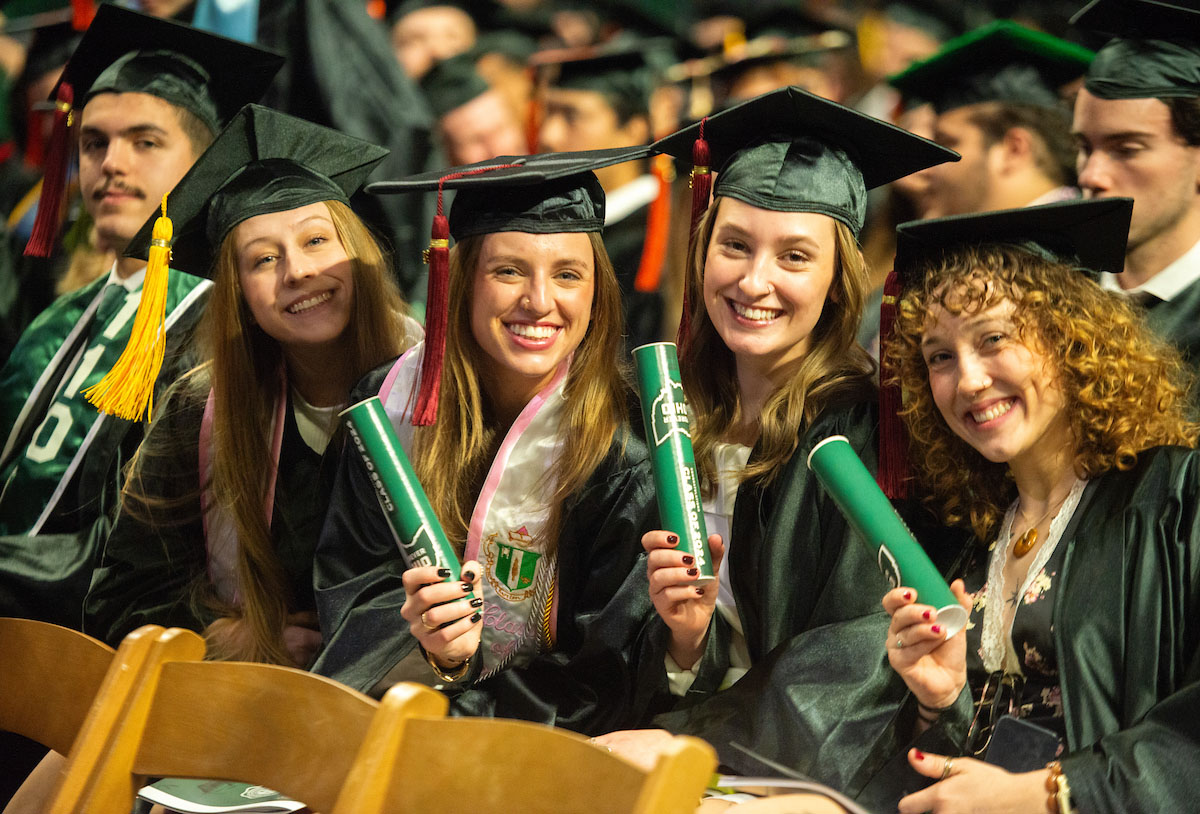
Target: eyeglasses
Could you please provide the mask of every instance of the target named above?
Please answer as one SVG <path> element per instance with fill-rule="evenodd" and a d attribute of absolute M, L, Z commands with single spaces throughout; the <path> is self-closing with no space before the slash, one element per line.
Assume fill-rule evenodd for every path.
<path fill-rule="evenodd" d="M 967 742 L 971 754 L 978 758 L 982 758 L 990 744 L 996 723 L 1004 715 L 1012 714 L 1019 703 L 1025 679 L 1022 675 L 996 671 L 989 675 L 978 700 L 975 704 L 976 709 L 968 731 Z"/>

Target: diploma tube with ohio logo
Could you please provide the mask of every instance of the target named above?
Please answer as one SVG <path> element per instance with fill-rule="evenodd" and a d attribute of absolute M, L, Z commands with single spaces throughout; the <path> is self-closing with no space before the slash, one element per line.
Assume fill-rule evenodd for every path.
<path fill-rule="evenodd" d="M 434 566 L 450 570 L 447 582 L 460 580 L 460 564 L 394 431 L 379 398 L 374 396 L 352 406 L 341 413 L 354 446 L 362 457 L 377 497 L 408 567 Z"/>
<path fill-rule="evenodd" d="M 945 628 L 947 639 L 965 627 L 968 613 L 957 601 L 943 578 L 861 461 L 845 436 L 835 435 L 824 439 L 814 446 L 808 457 L 808 465 L 850 524 L 866 542 L 876 547 L 878 564 L 892 587 L 906 586 L 917 591 L 917 601 L 937 608 L 938 622 Z"/>
<path fill-rule="evenodd" d="M 641 346 L 633 350 L 647 439 L 651 447 L 651 459 L 660 518 L 666 530 L 677 534 L 681 540 L 678 549 L 693 556 L 699 573 L 696 583 L 705 584 L 716 579 L 708 546 L 701 494 L 690 433 L 690 421 L 681 383 L 675 343 L 661 342 Z"/>

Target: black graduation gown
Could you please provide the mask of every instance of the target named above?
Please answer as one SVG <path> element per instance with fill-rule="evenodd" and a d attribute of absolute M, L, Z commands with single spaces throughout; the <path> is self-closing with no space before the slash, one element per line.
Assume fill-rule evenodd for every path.
<path fill-rule="evenodd" d="M 1058 663 L 1067 741 L 1062 763 L 1076 809 L 1094 814 L 1196 811 L 1200 802 L 1200 656 L 1200 451 L 1162 446 L 1142 453 L 1132 470 L 1110 472 L 1089 483 L 1059 546 L 1066 546 L 1052 616 L 1052 633 Z M 889 747 L 895 757 L 864 795 L 881 809 L 930 782 L 909 770 L 902 754 L 906 740 L 898 735 Z M 970 690 L 964 690 L 952 712 L 916 742 L 920 748 L 952 754 L 960 752 L 973 711 Z M 896 732 L 911 731 L 911 717 L 902 717 Z M 971 685 L 978 685 L 983 677 L 969 675 Z"/>
<path fill-rule="evenodd" d="M 551 724 L 592 735 L 631 725 L 633 678 L 628 664 L 640 630 L 652 613 L 640 538 L 658 525 L 653 480 L 644 443 L 626 431 L 619 431 L 609 453 L 581 491 L 567 504 L 558 545 L 557 639 L 553 651 L 541 654 L 524 666 L 506 669 L 481 682 L 473 676 L 443 689 L 451 697 L 451 714 L 509 717 Z M 406 598 L 401 579 L 405 566 L 358 454 L 347 446 L 341 460 L 326 525 L 316 555 L 316 590 L 324 647 L 313 669 L 362 691 L 382 692 L 381 681 L 397 678 L 393 670 L 403 659 L 416 664 L 419 675 L 401 677 L 434 680 L 399 612 Z M 356 389 L 355 401 L 377 393 L 390 364 L 370 373 Z"/>
<path fill-rule="evenodd" d="M 876 411 L 873 402 L 858 401 L 831 407 L 801 433 L 799 446 L 781 474 L 765 489 L 744 482 L 736 498 L 729 555 L 732 585 L 753 667 L 732 688 L 717 690 L 728 664 L 729 634 L 727 622 L 717 613 L 695 683 L 672 710 L 655 716 L 652 723 L 675 733 L 701 736 L 716 747 L 722 764 L 741 774 L 775 773 L 730 744 L 737 743 L 832 786 L 852 793 L 862 784 L 863 758 L 871 753 L 870 746 L 887 733 L 905 692 L 902 684 L 887 669 L 885 645 L 888 620 L 879 603 L 889 586 L 878 568 L 873 550 L 853 530 L 805 464 L 813 445 L 833 434 L 845 435 L 868 467 L 875 469 L 877 441 Z M 665 625 L 655 619 L 638 659 L 642 690 L 655 692 L 654 706 L 660 706 L 667 692 L 663 660 L 667 635 Z"/>
<path fill-rule="evenodd" d="M 149 623 L 187 628 L 200 632 L 216 618 L 200 599 L 207 581 L 207 551 L 200 508 L 199 435 L 206 393 L 185 382 L 175 388 L 147 434 L 147 446 L 161 450 L 164 439 L 174 439 L 173 454 L 142 458 L 140 488 L 147 494 L 165 499 L 165 505 L 146 519 L 122 508 L 106 540 L 86 598 L 84 613 L 84 631 L 115 646 L 130 631 Z M 286 410 L 271 526 L 276 552 L 286 573 L 291 611 L 313 610 L 312 581 L 313 553 L 324 517 L 332 480 L 332 465 L 322 465 L 322 459 L 301 439 L 290 402 Z"/>
<path fill-rule="evenodd" d="M 1147 324 L 1159 335 L 1176 347 L 1193 370 L 1200 371 L 1200 279 L 1191 284 L 1169 301 L 1155 300 L 1145 306 Z M 1196 396 L 1200 394 L 1194 394 L 1193 403 L 1197 401 Z"/>
<path fill-rule="evenodd" d="M 662 340 L 663 297 L 659 291 L 642 292 L 635 289 L 635 281 L 640 266 L 645 243 L 650 204 L 637 209 L 621 220 L 604 226 L 604 242 L 613 264 L 621 291 L 624 321 L 627 336 L 626 347 L 629 351 L 643 344 Z"/>

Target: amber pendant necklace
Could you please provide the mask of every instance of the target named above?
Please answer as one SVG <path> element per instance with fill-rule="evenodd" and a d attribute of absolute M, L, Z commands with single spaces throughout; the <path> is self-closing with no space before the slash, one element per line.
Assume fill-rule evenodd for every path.
<path fill-rule="evenodd" d="M 1070 493 L 1054 503 L 1035 523 L 1015 541 L 1013 548 L 1013 554 L 1015 558 L 1020 559 L 1029 553 L 1037 543 L 1039 536 L 1037 528 L 1053 512 L 1060 508 Z"/>

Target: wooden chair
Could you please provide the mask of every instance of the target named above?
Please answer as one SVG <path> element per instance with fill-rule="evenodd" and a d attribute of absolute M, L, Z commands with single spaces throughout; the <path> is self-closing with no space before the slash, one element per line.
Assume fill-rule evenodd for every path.
<path fill-rule="evenodd" d="M 492 812 L 535 814 L 689 814 L 694 811 L 717 763 L 714 751 L 706 742 L 690 737 L 676 737 L 650 773 L 577 734 L 547 726 L 504 719 L 415 717 L 388 694 L 363 744 L 362 752 L 338 802 L 338 809 L 357 814 L 488 814 Z"/>
<path fill-rule="evenodd" d="M 0 730 L 17 733 L 64 755 L 68 753 L 112 662 L 115 651 L 103 643 L 82 633 L 57 625 L 25 619 L 0 618 Z"/>
<path fill-rule="evenodd" d="M 50 810 L 51 814 L 128 814 L 138 789 L 153 776 L 224 779 L 264 785 L 308 805 L 312 810 L 334 813 L 334 803 L 379 704 L 366 696 L 329 679 L 288 667 L 240 662 L 202 662 L 203 642 L 196 637 L 200 649 L 181 648 L 146 676 L 138 692 L 122 706 L 118 726 L 83 729 L 67 766 L 65 779 Z M 409 685 L 396 691 L 394 705 L 412 714 L 437 715 L 445 711 L 446 697 L 430 689 Z M 109 699 L 100 695 L 93 718 L 104 710 Z"/>

